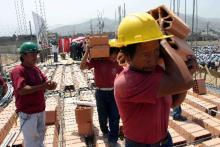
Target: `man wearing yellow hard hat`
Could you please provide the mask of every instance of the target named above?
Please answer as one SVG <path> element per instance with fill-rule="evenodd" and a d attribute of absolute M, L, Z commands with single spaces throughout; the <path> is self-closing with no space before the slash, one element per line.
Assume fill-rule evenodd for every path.
<path fill-rule="evenodd" d="M 193 82 L 192 77 L 185 64 L 179 55 L 177 55 L 173 49 L 165 49 L 161 47 L 160 40 L 171 37 L 173 36 L 164 35 L 156 21 L 150 14 L 143 12 L 129 15 L 124 18 L 118 28 L 116 43 L 121 46 L 120 48 L 121 58 L 118 60 L 125 60 L 128 65 L 116 78 L 114 83 L 115 95 L 116 101 L 123 124 L 123 129 L 125 137 L 125 147 L 159 146 L 168 147 L 172 146 L 172 139 L 168 131 L 168 123 L 170 110 L 172 103 L 172 95 L 178 94 L 192 87 Z M 160 57 L 163 58 L 165 65 L 164 69 L 157 64 Z"/>

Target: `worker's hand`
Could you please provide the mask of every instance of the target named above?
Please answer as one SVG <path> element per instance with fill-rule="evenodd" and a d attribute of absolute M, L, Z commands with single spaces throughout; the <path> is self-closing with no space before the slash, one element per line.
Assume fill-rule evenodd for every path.
<path fill-rule="evenodd" d="M 187 58 L 189 60 L 185 61 L 185 62 L 189 70 L 192 75 L 196 72 L 198 68 L 198 64 L 195 56 L 194 55 L 191 55 L 187 56 Z"/>
<path fill-rule="evenodd" d="M 49 81 L 51 80 L 45 82 L 45 86 L 47 90 L 53 90 L 57 87 L 57 83 L 53 81 Z"/>

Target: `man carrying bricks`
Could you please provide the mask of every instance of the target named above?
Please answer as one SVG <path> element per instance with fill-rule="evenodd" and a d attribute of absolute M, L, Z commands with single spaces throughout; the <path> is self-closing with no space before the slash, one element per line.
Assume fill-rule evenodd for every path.
<path fill-rule="evenodd" d="M 125 139 L 125 147 L 141 147 L 143 146 L 148 147 L 154 146 L 161 147 L 172 147 L 172 139 L 168 131 L 168 125 L 170 110 L 172 103 L 172 95 L 181 93 L 192 87 L 193 82 L 192 77 L 189 72 L 186 65 L 179 55 L 178 56 L 173 48 L 162 48 L 159 41 L 173 36 L 163 35 L 157 22 L 151 15 L 145 12 L 137 13 L 126 16 L 121 22 L 118 28 L 117 37 L 117 43 L 121 45 L 120 52 L 121 53 L 120 60 L 124 61 L 125 60 L 128 65 L 115 79 L 114 88 L 116 101 L 123 124 L 123 128 Z M 164 69 L 158 65 L 159 58 L 163 58 L 165 65 Z"/>
<path fill-rule="evenodd" d="M 81 70 L 94 68 L 94 73 L 96 88 L 95 96 L 96 100 L 98 114 L 100 127 L 104 137 L 108 137 L 108 141 L 110 145 L 110 147 L 115 147 L 117 143 L 118 139 L 119 127 L 119 115 L 114 96 L 114 87 L 113 89 L 114 80 L 117 74 L 121 72 L 123 68 L 119 66 L 116 60 L 117 55 L 118 51 L 115 47 L 111 47 L 110 50 L 110 58 L 108 57 L 109 58 L 88 59 L 89 55 L 89 46 L 85 53 L 81 62 L 80 68 Z M 107 123 L 108 121 L 109 127 L 108 129 Z"/>
<path fill-rule="evenodd" d="M 24 140 L 24 147 L 43 147 L 43 144 L 45 132 L 45 98 L 44 96 L 45 90 L 51 90 L 55 89 L 57 84 L 53 81 L 47 80 L 46 76 L 41 72 L 39 68 L 35 65 L 37 61 L 37 56 L 40 51 L 38 47 L 35 43 L 31 42 L 24 42 L 21 46 L 19 51 L 21 55 L 20 58 L 21 64 L 14 67 L 11 73 L 11 78 L 14 89 L 16 112 L 18 113 L 20 120 L 20 128 L 23 134 Z"/>

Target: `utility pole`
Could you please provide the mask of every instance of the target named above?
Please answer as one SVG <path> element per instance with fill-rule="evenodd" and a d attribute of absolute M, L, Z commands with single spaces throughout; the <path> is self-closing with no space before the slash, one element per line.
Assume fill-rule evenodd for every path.
<path fill-rule="evenodd" d="M 123 15 L 125 18 L 126 14 L 126 7 L 124 2 L 124 11 Z"/>
<path fill-rule="evenodd" d="M 31 21 L 29 21 L 29 26 L 31 38 L 31 42 L 32 40 L 32 32 Z"/>
<path fill-rule="evenodd" d="M 195 7 L 195 0 L 193 0 L 193 10 L 192 23 L 192 32 L 191 43 L 191 47 L 193 45 L 194 31 L 194 21 Z"/>
<path fill-rule="evenodd" d="M 117 9 L 115 9 L 115 23 L 114 34 L 116 37 L 118 23 L 117 22 Z"/>
<path fill-rule="evenodd" d="M 98 9 L 97 20 L 98 18 L 98 27 L 99 31 L 98 29 L 98 34 L 103 34 L 104 26 L 104 20 L 103 19 L 104 9 L 101 13 Z"/>
<path fill-rule="evenodd" d="M 119 25 L 121 21 L 121 6 L 118 6 L 118 12 L 119 16 L 118 14 L 119 20 Z"/>
<path fill-rule="evenodd" d="M 92 18 L 90 21 L 90 32 L 92 36 L 93 34 L 93 29 Z"/>
<path fill-rule="evenodd" d="M 197 38 L 198 34 L 198 0 L 196 0 L 196 47 L 197 45 L 197 40 L 198 36 Z"/>
<path fill-rule="evenodd" d="M 179 14 L 180 6 L 180 0 L 177 0 L 177 16 L 181 15 Z"/>
<path fill-rule="evenodd" d="M 208 20 L 207 25 L 207 29 L 206 27 L 207 31 L 207 37 L 209 34 L 209 26 L 210 22 Z"/>
<path fill-rule="evenodd" d="M 173 11 L 175 14 L 175 5 L 176 1 L 174 0 L 173 1 Z"/>
<path fill-rule="evenodd" d="M 187 3 L 186 0 L 185 1 L 185 24 L 186 22 L 186 7 Z"/>

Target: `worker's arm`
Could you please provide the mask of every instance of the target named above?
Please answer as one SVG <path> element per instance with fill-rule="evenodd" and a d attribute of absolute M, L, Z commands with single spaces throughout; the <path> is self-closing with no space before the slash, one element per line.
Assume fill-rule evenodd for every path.
<path fill-rule="evenodd" d="M 88 69 L 88 67 L 86 63 L 89 55 L 89 49 L 86 49 L 86 50 L 83 57 L 80 65 L 80 69 L 83 70 Z"/>
<path fill-rule="evenodd" d="M 46 81 L 46 82 L 40 85 L 33 86 L 27 85 L 26 85 L 22 88 L 19 90 L 18 89 L 18 94 L 21 95 L 25 95 L 29 94 L 42 90 L 51 90 L 55 89 L 57 85 L 56 82 L 50 81 Z"/>
<path fill-rule="evenodd" d="M 184 92 L 192 87 L 193 83 L 193 80 L 191 75 L 186 65 L 180 56 L 176 53 L 174 49 L 170 47 L 165 48 L 167 49 L 161 48 L 161 50 L 160 51 L 164 60 L 165 66 L 165 70 L 161 80 L 158 95 L 159 97 L 178 94 Z M 166 45 L 166 42 L 162 41 L 161 44 Z"/>
<path fill-rule="evenodd" d="M 177 107 L 175 106 L 180 106 L 183 101 L 184 101 L 186 97 L 187 91 L 179 94 L 172 95 L 172 100 L 173 100 L 172 104 L 172 108 Z"/>
<path fill-rule="evenodd" d="M 186 58 L 189 59 L 185 62 L 187 66 L 189 71 L 190 71 L 191 75 L 193 75 L 196 71 L 198 67 L 197 60 L 196 62 L 196 57 L 193 55 L 191 55 Z M 172 99 L 173 101 L 172 106 L 173 108 L 177 106 L 180 106 L 183 101 L 185 100 L 187 93 L 187 91 L 184 92 L 179 94 L 172 95 Z"/>

